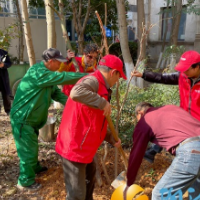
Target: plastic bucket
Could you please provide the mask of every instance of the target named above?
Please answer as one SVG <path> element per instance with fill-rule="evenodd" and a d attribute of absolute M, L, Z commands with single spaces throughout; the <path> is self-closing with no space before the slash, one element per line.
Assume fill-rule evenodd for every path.
<path fill-rule="evenodd" d="M 54 132 L 55 134 L 55 127 L 56 117 L 52 116 L 50 118 L 49 116 L 46 123 L 39 131 L 39 139 L 40 139 L 45 142 L 49 142 L 54 141 L 55 137 Z"/>

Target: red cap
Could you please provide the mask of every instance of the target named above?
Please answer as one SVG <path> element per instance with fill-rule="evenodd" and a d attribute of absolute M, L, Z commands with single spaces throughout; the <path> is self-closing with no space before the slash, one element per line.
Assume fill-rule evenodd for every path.
<path fill-rule="evenodd" d="M 200 54 L 198 52 L 191 50 L 189 51 L 185 51 L 187 52 L 183 53 L 178 64 L 176 65 L 175 70 L 182 72 L 184 72 L 190 68 L 191 66 L 192 65 L 200 62 Z"/>
<path fill-rule="evenodd" d="M 107 55 L 100 59 L 102 60 L 99 61 L 99 65 L 101 65 L 106 66 L 110 68 L 115 69 L 118 71 L 119 71 L 120 75 L 120 77 L 121 77 L 126 80 L 127 78 L 124 73 L 123 70 L 123 64 L 122 62 L 117 56 L 108 54 L 109 55 Z"/>

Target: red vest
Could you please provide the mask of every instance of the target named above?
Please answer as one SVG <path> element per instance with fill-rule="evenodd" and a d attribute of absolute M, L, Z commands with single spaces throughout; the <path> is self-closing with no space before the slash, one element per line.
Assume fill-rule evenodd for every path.
<path fill-rule="evenodd" d="M 72 88 L 73 88 L 74 85 L 64 85 L 63 88 L 62 92 L 66 95 L 69 96 Z M 79 68 L 80 72 L 84 72 L 84 69 L 82 65 L 82 57 L 75 57 L 76 60 L 79 66 Z M 70 70 L 68 71 L 73 72 L 75 72 L 76 71 L 74 65 L 75 64 L 72 64 Z M 89 73 L 94 72 L 94 68 L 93 70 L 87 71 Z M 96 66 L 95 67 L 96 69 Z"/>
<path fill-rule="evenodd" d="M 64 109 L 61 123 L 60 125 L 56 143 L 56 152 L 68 160 L 83 163 L 91 163 L 96 152 L 98 148 L 104 139 L 107 131 L 107 122 L 102 110 L 89 107 L 81 103 L 74 101 L 69 97 Z M 108 92 L 103 76 L 98 70 L 93 73 L 87 76 L 94 76 L 97 78 L 99 85 L 98 94 L 102 97 L 108 100 Z M 83 78 L 77 82 L 79 83 Z"/>
<path fill-rule="evenodd" d="M 179 82 L 180 100 L 180 107 L 187 111 L 188 112 L 195 118 L 200 121 L 200 82 L 196 83 L 191 89 L 191 80 L 186 77 L 182 72 L 179 77 Z"/>

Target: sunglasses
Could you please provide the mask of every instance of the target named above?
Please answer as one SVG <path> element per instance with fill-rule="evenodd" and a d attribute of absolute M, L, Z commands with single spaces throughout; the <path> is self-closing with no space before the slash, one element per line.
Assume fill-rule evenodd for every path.
<path fill-rule="evenodd" d="M 90 59 L 92 59 L 97 60 L 98 58 L 99 57 L 95 57 L 90 55 L 85 55 Z"/>

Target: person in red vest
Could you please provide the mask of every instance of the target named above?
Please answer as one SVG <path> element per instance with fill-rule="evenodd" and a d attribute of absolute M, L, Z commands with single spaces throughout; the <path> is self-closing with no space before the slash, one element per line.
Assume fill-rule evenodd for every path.
<path fill-rule="evenodd" d="M 182 54 L 179 62 L 174 69 L 178 71 L 179 72 L 169 73 L 171 74 L 163 73 L 165 74 L 159 73 L 143 71 L 145 72 L 143 74 L 137 71 L 132 72 L 132 76 L 140 77 L 147 81 L 155 83 L 169 84 L 174 85 L 179 85 L 180 103 L 180 107 L 187 111 L 189 113 L 195 118 L 199 121 L 200 121 L 200 55 L 197 51 L 189 50 Z M 150 162 L 154 162 L 154 158 L 157 153 L 161 152 L 162 148 L 157 145 L 153 144 L 152 145 L 146 152 L 144 158 Z M 197 189 L 198 185 L 193 185 L 193 189 Z"/>
<path fill-rule="evenodd" d="M 95 180 L 95 172 L 96 168 L 93 159 L 97 150 L 105 138 L 107 131 L 107 123 L 106 116 L 111 115 L 111 106 L 109 102 L 111 94 L 111 88 L 119 79 L 121 77 L 126 80 L 127 79 L 123 71 L 123 63 L 119 58 L 113 55 L 105 55 L 100 61 L 96 71 L 77 82 L 77 83 L 72 89 L 69 97 L 64 109 L 61 122 L 58 133 L 56 144 L 56 152 L 62 157 L 66 188 L 67 192 L 67 200 L 92 200 Z M 119 148 L 120 143 L 113 143 Z"/>
<path fill-rule="evenodd" d="M 175 85 L 179 85 L 180 101 L 180 107 L 187 111 L 188 112 L 195 118 L 200 121 L 200 83 L 200 54 L 195 51 L 191 50 L 184 53 L 183 53 L 178 64 L 175 68 L 178 72 L 170 73 L 171 74 L 163 73 L 165 74 L 152 72 L 144 71 L 144 73 L 141 73 L 137 71 L 132 72 L 132 76 L 140 77 L 149 82 Z M 156 153 L 161 151 L 162 149 L 157 146 L 153 145 L 153 147 L 149 149 L 146 153 L 144 159 L 145 157 L 148 161 L 152 162 L 154 161 L 154 157 Z"/>
<path fill-rule="evenodd" d="M 97 66 L 97 62 L 99 51 L 99 49 L 97 45 L 95 44 L 89 44 L 85 46 L 84 51 L 84 55 L 81 57 L 75 57 L 75 55 L 73 51 L 72 53 L 69 49 L 67 52 L 67 58 L 68 62 L 64 64 L 63 65 L 63 69 L 60 70 L 63 71 L 68 71 L 75 72 L 76 70 L 73 63 L 72 64 L 72 59 L 74 56 L 77 62 L 79 67 L 79 71 L 82 72 L 90 73 L 95 71 Z M 69 95 L 71 90 L 74 85 L 64 85 L 63 88 L 63 93 L 65 93 L 68 97 Z"/>

